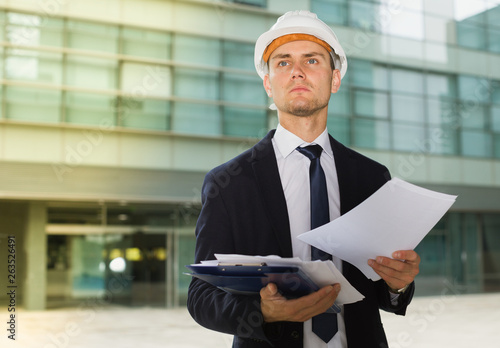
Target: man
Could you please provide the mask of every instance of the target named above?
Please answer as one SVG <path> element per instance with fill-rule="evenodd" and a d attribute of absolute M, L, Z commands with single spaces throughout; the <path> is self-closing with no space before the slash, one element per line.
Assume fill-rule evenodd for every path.
<path fill-rule="evenodd" d="M 297 256 L 308 261 L 316 251 L 294 237 L 311 229 L 318 209 L 314 208 L 316 195 L 325 194 L 328 221 L 346 213 L 371 195 L 389 179 L 389 173 L 385 167 L 345 147 L 328 135 L 326 127 L 328 105 L 331 93 L 337 93 L 347 66 L 345 55 L 333 31 L 313 14 L 306 11 L 293 11 L 281 16 L 275 25 L 257 40 L 255 54 L 256 68 L 263 81 L 265 89 L 278 111 L 279 125 L 255 146 L 232 160 L 210 171 L 206 176 L 202 192 L 202 209 L 196 228 L 196 262 L 215 258 L 213 253 L 234 253 L 250 255 L 278 255 L 284 257 Z M 369 280 L 354 266 L 333 257 L 333 261 L 353 286 L 365 296 L 363 301 L 343 306 L 340 314 L 322 314 L 330 308 L 341 290 L 338 284 L 327 286 L 309 295 L 296 299 L 285 299 L 273 283 L 261 289 L 259 297 L 230 294 L 198 279 L 193 279 L 189 289 L 188 309 L 195 320 L 207 328 L 235 335 L 233 347 L 363 347 L 386 347 L 387 343 L 380 319 L 379 308 L 402 315 L 412 298 L 414 287 L 413 279 L 418 272 L 419 256 L 413 251 L 395 251 L 393 259 L 382 257 L 367 261 L 382 278 L 376 282 Z M 311 144 L 319 150 L 320 170 L 316 162 L 314 170 L 322 171 L 326 187 L 318 193 L 313 189 L 313 160 L 304 154 Z"/>

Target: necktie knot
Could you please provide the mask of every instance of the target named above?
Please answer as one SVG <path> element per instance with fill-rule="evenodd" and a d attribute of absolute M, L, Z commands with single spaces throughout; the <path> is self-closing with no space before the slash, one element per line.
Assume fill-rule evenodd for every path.
<path fill-rule="evenodd" d="M 302 147 L 297 147 L 297 150 L 312 161 L 315 159 L 320 158 L 321 154 L 323 150 L 321 146 L 319 145 L 308 145 L 310 146 Z"/>

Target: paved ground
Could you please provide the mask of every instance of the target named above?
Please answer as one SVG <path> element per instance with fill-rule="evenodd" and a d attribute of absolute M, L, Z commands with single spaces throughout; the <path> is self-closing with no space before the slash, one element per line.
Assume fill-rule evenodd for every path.
<path fill-rule="evenodd" d="M 206 330 L 195 323 L 184 308 L 170 309 L 103 307 L 96 303 L 82 303 L 80 308 L 34 312 L 19 312 L 16 321 L 16 342 L 8 339 L 9 332 L 4 329 L 9 324 L 3 324 L 0 339 L 0 347 L 33 348 L 128 348 L 138 347 L 153 348 L 231 348 L 231 340 L 229 336 Z M 500 347 L 500 293 L 481 295 L 454 295 L 450 292 L 448 296 L 415 298 L 405 318 L 383 313 L 384 324 L 391 348 L 430 348 L 439 347 L 468 348 L 473 347 L 496 348 Z M 0 321 L 4 323 L 10 319 L 7 310 L 0 312 Z"/>

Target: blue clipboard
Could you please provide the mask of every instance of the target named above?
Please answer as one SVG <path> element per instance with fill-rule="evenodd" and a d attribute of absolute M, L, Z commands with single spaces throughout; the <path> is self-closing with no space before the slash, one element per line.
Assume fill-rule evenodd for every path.
<path fill-rule="evenodd" d="M 303 296 L 320 289 L 304 272 L 297 267 L 281 266 L 251 265 L 246 265 L 221 265 L 215 266 L 189 265 L 185 266 L 193 272 L 184 274 L 199 278 L 225 291 L 236 294 L 253 295 L 258 295 L 261 289 L 269 283 L 275 283 L 280 291 L 285 297 L 292 298 Z"/>

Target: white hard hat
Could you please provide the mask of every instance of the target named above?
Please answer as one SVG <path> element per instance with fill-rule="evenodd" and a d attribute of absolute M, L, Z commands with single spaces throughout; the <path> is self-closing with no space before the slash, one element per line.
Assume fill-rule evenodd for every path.
<path fill-rule="evenodd" d="M 347 69 L 347 61 L 345 53 L 332 29 L 317 17 L 317 15 L 309 11 L 301 10 L 299 11 L 291 11 L 286 13 L 280 17 L 270 30 L 262 34 L 256 41 L 254 57 L 254 61 L 257 72 L 262 79 L 268 72 L 268 66 L 263 57 L 266 48 L 276 39 L 283 36 L 291 34 L 304 34 L 311 35 L 327 43 L 333 49 L 330 52 L 334 62 L 335 68 L 340 70 L 341 78 L 344 76 Z"/>

